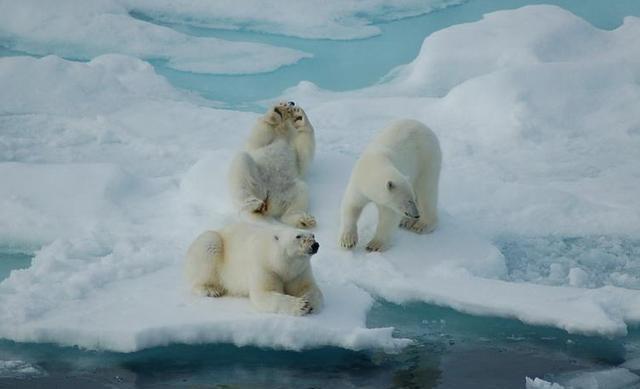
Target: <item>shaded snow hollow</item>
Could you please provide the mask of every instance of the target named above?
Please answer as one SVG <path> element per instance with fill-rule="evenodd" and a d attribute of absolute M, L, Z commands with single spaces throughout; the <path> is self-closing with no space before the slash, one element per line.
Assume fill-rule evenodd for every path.
<path fill-rule="evenodd" d="M 393 352 L 409 341 L 393 338 L 391 328 L 365 329 L 366 314 L 376 296 L 393 302 L 424 301 L 475 314 L 516 318 L 526 323 L 559 327 L 571 332 L 607 336 L 626 334 L 628 325 L 640 321 L 640 291 L 608 285 L 588 290 L 575 274 L 553 286 L 511 281 L 504 257 L 491 241 L 506 234 L 535 235 L 617 234 L 640 237 L 640 186 L 638 150 L 640 146 L 640 65 L 640 19 L 629 17 L 616 31 L 601 31 L 558 7 L 538 6 L 489 14 L 481 21 L 447 28 L 427 38 L 417 59 L 393 72 L 384 83 L 362 90 L 334 94 L 304 82 L 284 95 L 305 107 L 317 130 L 318 152 L 308 179 L 312 194 L 311 212 L 317 216 L 320 251 L 313 259 L 313 267 L 328 304 L 320 314 L 299 318 L 254 313 L 245 299 L 206 299 L 190 295 L 182 282 L 182 261 L 187 246 L 204 228 L 216 228 L 236 218 L 226 193 L 227 163 L 240 146 L 257 114 L 209 108 L 200 100 L 177 92 L 144 61 L 121 55 L 103 55 L 83 64 L 51 56 L 40 59 L 22 57 L 0 58 L 0 170 L 4 185 L 0 189 L 0 239 L 3 245 L 42 246 L 29 269 L 14 271 L 0 286 L 0 337 L 21 341 L 46 342 L 126 352 L 175 342 L 188 343 L 222 342 L 297 350 L 328 345 L 352 349 L 381 348 Z M 422 237 L 399 230 L 388 253 L 367 255 L 361 246 L 349 253 L 336 248 L 340 199 L 355 159 L 378 128 L 399 117 L 412 117 L 428 123 L 441 138 L 444 156 L 441 192 L 441 226 L 435 233 Z M 373 233 L 376 214 L 369 208 L 361 221 L 362 243 Z"/>

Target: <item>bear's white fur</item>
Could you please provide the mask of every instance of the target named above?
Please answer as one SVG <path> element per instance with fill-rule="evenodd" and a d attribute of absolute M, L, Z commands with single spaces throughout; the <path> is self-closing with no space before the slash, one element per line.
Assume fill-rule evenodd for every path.
<path fill-rule="evenodd" d="M 319 245 L 311 233 L 286 227 L 265 226 L 246 223 L 236 223 L 217 231 L 205 231 L 191 245 L 187 253 L 185 274 L 192 289 L 196 294 L 217 297 L 225 295 L 238 296 L 248 296 L 257 311 L 301 315 L 320 310 L 323 303 L 323 296 L 316 284 L 312 272 L 310 261 L 311 256 L 317 252 Z"/>
<path fill-rule="evenodd" d="M 345 248 L 353 248 L 358 242 L 357 222 L 365 205 L 374 201 L 378 210 L 378 223 L 375 235 L 365 248 L 369 251 L 382 251 L 388 248 L 393 231 L 398 226 L 417 233 L 434 231 L 438 220 L 437 209 L 438 187 L 441 164 L 441 152 L 438 139 L 434 133 L 422 123 L 414 120 L 399 120 L 382 130 L 367 147 L 355 165 L 342 203 L 339 245 Z"/>
<path fill-rule="evenodd" d="M 285 223 L 298 228 L 310 228 L 316 226 L 315 218 L 307 212 L 309 199 L 307 186 L 302 179 L 310 164 L 315 152 L 315 141 L 314 130 L 304 111 L 291 103 L 281 103 L 269 109 L 265 115 L 258 120 L 250 135 L 244 151 L 238 154 L 232 163 L 229 175 L 230 190 L 237 207 L 242 211 L 250 214 L 277 217 Z"/>

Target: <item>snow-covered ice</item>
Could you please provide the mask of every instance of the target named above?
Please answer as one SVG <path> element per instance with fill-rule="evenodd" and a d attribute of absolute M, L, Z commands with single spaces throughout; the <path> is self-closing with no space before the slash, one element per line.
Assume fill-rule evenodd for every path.
<path fill-rule="evenodd" d="M 243 74 L 271 71 L 281 66 L 292 64 L 310 55 L 296 50 L 256 43 L 231 41 L 215 38 L 192 37 L 169 28 L 133 18 L 128 8 L 116 0 L 63 0 L 52 3 L 45 3 L 35 0 L 18 1 L 2 0 L 0 4 L 0 44 L 12 49 L 40 55 L 55 53 L 68 58 L 90 59 L 101 54 L 116 53 L 132 55 L 147 59 L 165 60 L 168 66 L 174 69 L 199 73 Z"/>
<path fill-rule="evenodd" d="M 526 377 L 525 381 L 525 385 L 526 389 L 565 389 L 564 387 L 556 383 L 554 383 L 541 379 L 537 377 L 533 379 Z"/>
<path fill-rule="evenodd" d="M 464 0 L 368 0 L 364 1 L 344 0 L 315 1 L 311 0 L 294 1 L 270 0 L 262 1 L 256 0 L 237 2 L 231 7 L 224 3 L 215 3 L 199 0 L 180 3 L 164 0 L 159 1 L 151 0 L 122 0 L 129 10 L 141 13 L 160 21 L 183 23 L 211 28 L 229 29 L 233 30 L 242 29 L 308 38 L 337 39 L 353 39 L 369 37 L 380 33 L 380 28 L 372 23 L 420 15 L 464 2 Z"/>
<path fill-rule="evenodd" d="M 640 377 L 625 368 L 610 368 L 610 369 L 591 371 L 582 371 L 567 373 L 557 377 L 558 382 L 565 388 L 570 389 L 583 389 L 619 389 L 636 387 L 640 382 Z"/>
<path fill-rule="evenodd" d="M 21 379 L 41 376 L 46 374 L 42 369 L 27 362 L 19 360 L 0 360 L 0 378 L 21 378 Z"/>
<path fill-rule="evenodd" d="M 318 153 L 308 179 L 312 194 L 311 211 L 320 221 L 316 234 L 322 247 L 312 263 L 328 306 L 321 314 L 300 318 L 256 314 L 243 299 L 204 299 L 189 295 L 182 282 L 182 261 L 186 247 L 204 228 L 217 228 L 236 217 L 227 196 L 225 177 L 229 160 L 240 146 L 257 114 L 218 109 L 212 103 L 173 89 L 146 61 L 123 55 L 104 55 L 82 63 L 51 57 L 0 58 L 0 116 L 0 241 L 39 247 L 30 269 L 15 271 L 0 286 L 0 337 L 22 341 L 44 341 L 89 348 L 128 351 L 171 343 L 226 342 L 297 350 L 328 345 L 353 349 L 372 348 L 396 350 L 408 341 L 393 338 L 391 328 L 365 328 L 366 313 L 375 297 L 395 302 L 424 301 L 475 314 L 516 318 L 526 323 L 559 327 L 570 332 L 610 336 L 625 334 L 629 325 L 640 322 L 640 294 L 634 281 L 602 276 L 587 262 L 556 257 L 541 270 L 515 272 L 495 242 L 531 236 L 549 237 L 607 235 L 636 239 L 640 234 L 640 160 L 636 157 L 640 146 L 640 49 L 634 44 L 640 37 L 640 19 L 630 17 L 615 31 L 600 31 L 572 14 L 554 6 L 535 6 L 489 14 L 481 21 L 447 28 L 427 38 L 416 60 L 397 69 L 378 85 L 352 92 L 327 92 L 305 81 L 282 96 L 304 106 L 317 131 Z M 354 161 L 376 130 L 398 117 L 412 117 L 428 123 L 440 137 L 444 156 L 441 192 L 442 223 L 436 233 L 422 237 L 398 230 L 389 252 L 368 255 L 360 246 L 352 253 L 336 248 L 340 200 Z M 375 211 L 368 209 L 361 222 L 363 243 L 374 230 Z M 634 255 L 627 256 L 627 263 L 616 265 L 620 276 L 633 267 Z"/>
<path fill-rule="evenodd" d="M 635 388 L 640 382 L 640 377 L 627 369 L 624 367 L 620 367 L 591 371 L 578 371 L 560 374 L 558 377 L 553 377 L 555 382 L 551 382 L 538 378 L 533 378 L 526 377 L 525 381 L 527 389 L 614 389 Z"/>

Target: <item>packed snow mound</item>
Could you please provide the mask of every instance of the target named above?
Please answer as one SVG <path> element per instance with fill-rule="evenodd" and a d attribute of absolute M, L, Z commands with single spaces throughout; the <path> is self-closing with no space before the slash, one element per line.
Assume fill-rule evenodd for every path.
<path fill-rule="evenodd" d="M 127 56 L 112 54 L 97 57 L 86 63 L 68 61 L 52 55 L 38 59 L 30 57 L 4 57 L 0 63 L 0 82 L 3 86 L 3 92 L 0 96 L 0 114 L 20 114 L 43 113 L 74 115 L 103 114 L 126 107 L 136 101 L 145 100 L 179 99 L 185 97 L 170 86 L 167 80 L 156 74 L 149 63 Z"/>
<path fill-rule="evenodd" d="M 292 49 L 256 43 L 228 41 L 219 38 L 189 36 L 166 27 L 140 20 L 131 16 L 128 9 L 116 0 L 63 0 L 49 5 L 35 0 L 15 1 L 1 0 L 0 5 L 0 44 L 9 48 L 38 55 L 55 53 L 68 58 L 87 59 L 106 53 L 121 53 L 148 59 L 165 60 L 168 67 L 179 70 L 202 73 L 240 74 L 272 71 L 284 65 L 292 64 L 310 55 Z"/>
<path fill-rule="evenodd" d="M 640 207 L 635 199 L 640 191 L 638 150 L 640 146 L 640 117 L 636 114 L 640 101 L 640 49 L 630 41 L 640 38 L 640 18 L 627 17 L 621 27 L 612 31 L 598 30 L 569 12 L 555 6 L 529 6 L 517 10 L 492 13 L 477 22 L 450 27 L 427 37 L 416 60 L 392 72 L 384 83 L 360 90 L 340 93 L 324 91 L 305 81 L 282 95 L 311 107 L 311 115 L 321 118 L 324 140 L 343 144 L 351 139 L 352 134 L 373 131 L 393 119 L 410 117 L 424 121 L 440 135 L 445 158 L 441 196 L 446 209 L 456 218 L 493 235 L 540 235 L 559 234 L 572 236 L 610 234 L 638 236 L 640 232 Z"/>
<path fill-rule="evenodd" d="M 380 34 L 380 28 L 374 22 L 387 21 L 420 15 L 461 3 L 464 0 L 395 0 L 391 1 L 375 0 L 358 1 L 350 0 L 346 1 L 334 0 L 320 2 L 311 0 L 295 1 L 271 0 L 265 1 L 253 0 L 237 2 L 232 4 L 199 0 L 179 4 L 166 0 L 159 1 L 149 0 L 138 1 L 122 0 L 126 7 L 133 11 L 163 22 L 182 23 L 211 28 L 239 30 L 239 29 L 317 39 L 352 39 L 365 38 Z"/>
<path fill-rule="evenodd" d="M 525 6 L 517 10 L 499 11 L 488 14 L 478 22 L 457 25 L 434 33 L 425 40 L 416 59 L 410 63 L 394 70 L 391 74 L 393 78 L 386 87 L 396 88 L 406 94 L 443 96 L 459 84 L 477 77 L 495 72 L 541 64 L 551 64 L 580 62 L 609 63 L 629 59 L 636 61 L 640 53 L 640 48 L 630 43 L 640 35 L 637 18 L 629 17 L 625 19 L 624 25 L 613 31 L 600 30 L 566 10 L 550 5 Z M 455 51 L 450 47 L 458 47 Z"/>
<path fill-rule="evenodd" d="M 225 136 L 212 136 L 212 128 L 219 134 L 233 133 L 250 126 L 255 118 L 255 114 L 206 108 L 211 104 L 195 97 L 177 91 L 146 62 L 132 57 L 117 55 L 102 55 L 88 62 L 75 62 L 52 56 L 42 58 L 22 57 L 0 57 L 0 82 L 5 93 L 0 93 L 0 160 L 33 163 L 110 163 L 115 161 L 131 172 L 157 177 L 183 171 L 198 159 L 202 150 L 216 149 L 234 144 L 232 138 Z"/>
<path fill-rule="evenodd" d="M 0 233 L 0 243 L 5 246 L 11 245 L 31 247 L 36 247 L 46 241 L 52 241 L 61 236 L 73 236 L 92 228 L 100 220 L 111 217 L 112 213 L 118 210 L 113 204 L 118 201 L 121 195 L 130 191 L 131 179 L 118 165 L 95 164 L 91 166 L 79 164 L 30 164 L 6 162 L 0 164 L 0 174 L 4 183 L 0 188 Z"/>

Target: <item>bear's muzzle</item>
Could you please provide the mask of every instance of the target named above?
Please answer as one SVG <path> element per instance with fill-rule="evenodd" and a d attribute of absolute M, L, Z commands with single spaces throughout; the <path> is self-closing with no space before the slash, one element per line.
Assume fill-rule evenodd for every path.
<path fill-rule="evenodd" d="M 318 252 L 319 248 L 319 244 L 318 242 L 314 242 L 311 246 L 310 249 L 310 253 L 312 254 L 316 254 Z"/>

